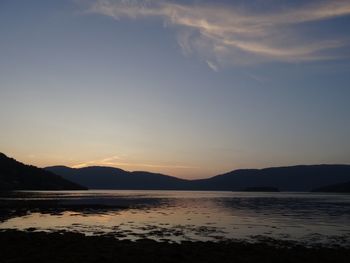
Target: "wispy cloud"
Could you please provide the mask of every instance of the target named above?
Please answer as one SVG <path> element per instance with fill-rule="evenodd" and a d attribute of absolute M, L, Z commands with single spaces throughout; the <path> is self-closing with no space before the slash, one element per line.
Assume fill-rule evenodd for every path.
<path fill-rule="evenodd" d="M 217 65 L 212 62 L 208 60 L 207 61 L 206 60 L 207 64 L 209 67 L 210 68 L 214 71 L 217 72 L 219 69 Z"/>
<path fill-rule="evenodd" d="M 199 168 L 194 166 L 178 165 L 171 165 L 157 164 L 138 162 L 129 162 L 125 160 L 119 156 L 115 155 L 116 156 L 113 156 L 101 159 L 87 161 L 71 166 L 74 168 L 81 168 L 91 166 L 106 166 L 117 167 L 122 168 L 120 167 L 125 167 L 133 169 L 148 168 L 159 168 L 180 169 L 195 169 Z"/>
<path fill-rule="evenodd" d="M 332 59 L 339 56 L 339 48 L 350 45 L 345 37 L 338 39 L 323 37 L 314 38 L 300 31 L 300 24 L 307 22 L 316 22 L 350 14 L 350 1 L 341 0 L 323 1 L 312 1 L 297 7 L 278 8 L 278 0 L 271 10 L 257 12 L 248 8 L 243 9 L 233 5 L 226 6 L 222 4 L 196 2 L 192 4 L 181 4 L 170 1 L 140 0 L 89 0 L 88 13 L 96 13 L 112 17 L 117 20 L 125 18 L 134 19 L 146 19 L 154 16 L 162 19 L 166 26 L 177 28 L 178 42 L 185 54 L 197 53 L 214 71 L 218 71 L 218 65 L 237 64 L 245 64 L 271 61 L 296 62 Z"/>
<path fill-rule="evenodd" d="M 101 159 L 88 161 L 77 164 L 72 167 L 75 168 L 80 168 L 84 167 L 97 165 L 98 166 L 113 166 L 117 164 L 121 159 L 119 156 L 115 155 L 110 157 Z"/>

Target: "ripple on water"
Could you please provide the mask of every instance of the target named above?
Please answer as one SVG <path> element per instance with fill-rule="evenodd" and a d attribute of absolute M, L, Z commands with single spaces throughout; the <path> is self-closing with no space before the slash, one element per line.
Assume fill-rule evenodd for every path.
<path fill-rule="evenodd" d="M 109 235 L 122 239 L 128 239 L 132 240 L 150 238 L 160 241 L 166 241 L 178 242 L 188 240 L 210 240 L 215 241 L 229 239 L 277 238 L 283 240 L 301 240 L 306 242 L 315 243 L 345 244 L 350 243 L 350 197 L 339 195 L 331 196 L 327 195 L 299 194 L 285 194 L 277 193 L 260 195 L 255 193 L 231 193 L 219 192 L 210 194 L 194 192 L 179 193 L 169 192 L 136 192 L 126 193 L 122 191 L 109 191 L 105 193 L 99 191 L 95 198 L 93 193 L 75 194 L 56 193 L 48 194 L 32 193 L 27 196 L 22 192 L 19 197 L 21 201 L 26 198 L 34 206 L 17 215 L 14 209 L 8 210 L 12 216 L 0 224 L 0 229 L 13 228 L 34 231 L 44 230 L 49 231 L 73 231 L 80 232 L 90 235 Z M 61 205 L 59 210 L 54 206 L 49 209 L 39 206 L 43 203 L 47 204 L 48 199 L 50 204 Z M 100 205 L 100 201 L 104 206 L 92 208 L 88 204 Z M 12 196 L 11 202 L 16 202 L 16 196 Z M 63 205 L 70 204 L 68 208 Z M 85 206 L 73 206 L 77 204 Z"/>

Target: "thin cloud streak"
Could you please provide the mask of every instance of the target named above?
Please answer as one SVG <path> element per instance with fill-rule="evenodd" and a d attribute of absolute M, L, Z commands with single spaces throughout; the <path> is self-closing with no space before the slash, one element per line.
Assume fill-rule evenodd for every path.
<path fill-rule="evenodd" d="M 163 19 L 166 26 L 175 27 L 178 31 L 178 42 L 185 55 L 195 53 L 205 61 L 212 70 L 217 71 L 219 65 L 247 64 L 271 61 L 297 62 L 332 59 L 340 57 L 339 48 L 349 45 L 348 41 L 343 39 L 316 39 L 302 33 L 296 28 L 299 24 L 307 22 L 316 22 L 350 14 L 350 2 L 339 0 L 314 2 L 299 7 L 280 10 L 276 8 L 272 11 L 262 14 L 232 6 L 228 6 L 209 4 L 176 4 L 170 1 L 134 0 L 90 0 L 87 12 L 105 15 L 117 20 L 125 18 L 134 19 L 143 19 L 154 17 Z"/>
<path fill-rule="evenodd" d="M 216 65 L 212 62 L 208 60 L 206 61 L 208 66 L 209 66 L 209 69 L 210 67 L 213 71 L 218 72 L 219 70 L 218 66 Z"/>
<path fill-rule="evenodd" d="M 155 168 L 160 168 L 181 169 L 198 169 L 199 167 L 192 166 L 178 165 L 163 165 L 146 163 L 128 162 L 124 161 L 123 159 L 118 156 L 114 156 L 106 158 L 97 160 L 95 160 L 89 161 L 77 164 L 71 167 L 74 168 L 81 168 L 91 166 L 106 166 L 119 167 L 117 168 L 124 167 L 136 167 Z"/>

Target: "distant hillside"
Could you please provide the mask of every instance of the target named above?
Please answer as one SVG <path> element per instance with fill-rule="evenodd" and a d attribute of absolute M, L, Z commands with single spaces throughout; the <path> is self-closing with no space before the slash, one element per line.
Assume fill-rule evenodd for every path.
<path fill-rule="evenodd" d="M 181 189 L 185 188 L 186 180 L 180 179 L 178 178 L 160 174 L 140 171 L 132 172 L 125 171 L 121 169 L 109 167 L 98 167 L 98 166 L 76 169 L 63 166 L 55 166 L 51 167 L 47 167 L 46 170 L 56 173 L 69 180 L 93 189 L 124 189 L 147 190 L 160 190 L 165 189 L 170 190 Z"/>
<path fill-rule="evenodd" d="M 279 189 L 274 187 L 248 187 L 244 189 L 244 191 L 249 192 L 279 192 Z"/>
<path fill-rule="evenodd" d="M 299 165 L 301 166 L 280 167 L 257 169 L 237 170 L 207 179 L 197 181 L 196 185 L 199 189 L 212 190 L 242 190 L 248 187 L 260 187 L 268 185 L 268 186 L 277 188 L 281 191 L 311 191 L 312 189 L 327 185 L 350 181 L 350 165 Z"/>
<path fill-rule="evenodd" d="M 0 190 L 82 190 L 86 188 L 62 178 L 62 177 L 54 174 L 48 171 L 36 167 L 23 164 L 1 153 L 0 154 Z"/>
<path fill-rule="evenodd" d="M 283 191 L 308 191 L 322 186 L 350 181 L 350 165 L 303 165 L 301 166 L 281 167 L 261 169 L 238 170 L 206 179 L 196 180 L 185 180 L 165 175 L 146 172 L 129 172 L 117 168 L 105 167 L 90 167 L 75 169 L 62 166 L 48 167 L 46 169 L 62 176 L 67 179 L 93 189 L 135 189 L 145 190 L 149 189 L 160 190 L 214 190 L 237 191 L 243 191 L 250 188 L 255 189 L 268 186 Z"/>
<path fill-rule="evenodd" d="M 333 193 L 350 193 L 350 180 L 349 182 L 337 184 L 330 185 L 314 189 L 313 192 L 328 192 Z"/>

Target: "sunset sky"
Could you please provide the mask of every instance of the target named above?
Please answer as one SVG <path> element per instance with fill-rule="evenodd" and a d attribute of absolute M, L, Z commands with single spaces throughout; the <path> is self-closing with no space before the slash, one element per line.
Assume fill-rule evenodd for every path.
<path fill-rule="evenodd" d="M 203 178 L 239 168 L 256 168 L 285 165 L 327 163 L 350 163 L 350 1 L 289 1 L 283 0 L 227 1 L 81 0 L 0 0 L 0 151 L 23 162 L 39 166 L 64 165 L 75 167 L 95 165 L 113 166 L 128 170 L 146 170 L 186 178 Z"/>

